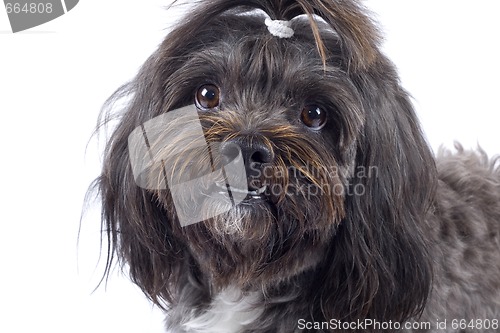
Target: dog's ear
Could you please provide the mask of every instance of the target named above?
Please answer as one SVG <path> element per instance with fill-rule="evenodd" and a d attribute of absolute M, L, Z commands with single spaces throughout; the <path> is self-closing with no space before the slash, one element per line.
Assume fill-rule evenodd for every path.
<path fill-rule="evenodd" d="M 116 91 L 108 100 L 103 109 L 98 130 L 113 124 L 113 132 L 106 144 L 101 175 L 94 184 L 102 200 L 102 224 L 108 239 L 108 252 L 106 274 L 110 272 L 115 258 L 121 266 L 128 265 L 130 277 L 156 305 L 163 306 L 163 301 L 171 302 L 173 297 L 168 287 L 175 288 L 180 279 L 184 279 L 189 269 L 185 270 L 182 266 L 187 262 L 182 242 L 175 237 L 173 229 L 179 224 L 171 221 L 171 217 L 152 192 L 138 186 L 133 176 L 128 147 L 129 136 L 135 128 L 161 111 L 162 99 L 162 88 L 156 81 L 159 74 L 155 64 L 157 55 L 155 53 L 143 66 L 134 80 Z M 118 117 L 111 116 L 113 112 L 117 112 Z"/>
<path fill-rule="evenodd" d="M 358 140 L 355 167 L 345 199 L 346 217 L 342 222 L 322 267 L 323 271 L 317 285 L 324 286 L 316 297 L 321 299 L 321 311 L 325 317 L 351 320 L 370 318 L 382 321 L 404 321 L 422 311 L 430 289 L 432 280 L 432 265 L 424 232 L 428 227 L 431 205 L 437 180 L 434 158 L 422 134 L 414 111 L 406 93 L 399 85 L 393 66 L 381 57 L 377 66 L 354 77 L 365 111 L 365 124 Z"/>

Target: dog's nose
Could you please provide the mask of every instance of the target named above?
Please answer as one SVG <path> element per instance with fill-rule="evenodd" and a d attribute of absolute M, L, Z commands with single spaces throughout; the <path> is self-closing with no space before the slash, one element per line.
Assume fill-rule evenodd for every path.
<path fill-rule="evenodd" d="M 240 151 L 244 162 L 247 175 L 248 178 L 260 178 L 263 167 L 268 164 L 274 161 L 274 154 L 272 148 L 265 144 L 261 140 L 255 139 L 251 140 L 247 139 L 234 139 L 223 143 L 220 145 L 220 151 L 223 164 L 227 164 L 239 156 Z"/>

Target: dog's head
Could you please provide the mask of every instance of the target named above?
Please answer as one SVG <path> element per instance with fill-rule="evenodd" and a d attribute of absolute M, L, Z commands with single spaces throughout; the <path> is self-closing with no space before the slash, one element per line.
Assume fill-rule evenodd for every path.
<path fill-rule="evenodd" d="M 273 287 L 307 271 L 315 270 L 315 286 L 308 293 L 326 318 L 359 318 L 404 319 L 420 310 L 429 289 L 430 269 L 420 226 L 429 207 L 435 182 L 434 161 L 423 137 L 406 92 L 401 88 L 393 66 L 379 51 L 377 31 L 362 7 L 354 1 L 256 0 L 251 1 L 213 0 L 200 5 L 170 33 L 141 69 L 135 80 L 119 90 L 110 101 L 125 96 L 131 96 L 107 145 L 103 171 L 97 183 L 103 199 L 103 218 L 111 243 L 119 258 L 129 265 L 132 278 L 154 302 L 175 302 L 177 290 L 189 280 L 215 288 L 233 285 L 248 289 Z M 137 160 L 146 173 L 134 172 Z"/>

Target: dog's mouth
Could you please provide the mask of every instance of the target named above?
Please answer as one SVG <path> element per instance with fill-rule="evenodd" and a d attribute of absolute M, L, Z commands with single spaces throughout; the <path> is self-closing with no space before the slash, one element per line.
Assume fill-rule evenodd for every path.
<path fill-rule="evenodd" d="M 268 187 L 267 185 L 263 185 L 257 189 L 245 188 L 247 189 L 236 188 L 224 183 L 225 184 L 216 183 L 217 191 L 219 194 L 224 195 L 231 193 L 246 194 L 244 201 L 259 200 L 266 200 L 267 196 L 266 195 L 266 191 Z"/>

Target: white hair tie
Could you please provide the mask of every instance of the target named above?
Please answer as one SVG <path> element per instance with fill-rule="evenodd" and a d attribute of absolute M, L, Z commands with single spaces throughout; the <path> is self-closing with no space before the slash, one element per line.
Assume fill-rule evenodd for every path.
<path fill-rule="evenodd" d="M 289 38 L 293 36 L 294 35 L 294 31 L 291 27 L 291 23 L 290 21 L 278 20 L 273 20 L 270 18 L 266 18 L 265 23 L 270 33 L 274 36 L 281 38 Z"/>

